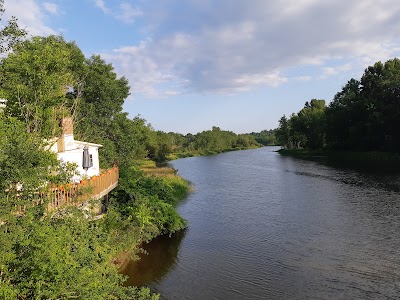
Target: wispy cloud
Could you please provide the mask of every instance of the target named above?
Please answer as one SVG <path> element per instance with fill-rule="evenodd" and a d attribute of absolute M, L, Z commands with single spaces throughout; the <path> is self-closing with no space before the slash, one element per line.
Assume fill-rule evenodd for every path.
<path fill-rule="evenodd" d="M 5 9 L 5 19 L 8 19 L 12 16 L 17 16 L 19 25 L 23 28 L 26 28 L 31 35 L 43 35 L 56 34 L 56 31 L 51 28 L 45 24 L 45 15 L 40 7 L 35 0 L 15 0 L 11 1 L 5 1 L 4 5 Z M 50 5 L 50 10 L 54 9 L 54 7 Z"/>
<path fill-rule="evenodd" d="M 106 14 L 110 13 L 111 11 L 106 5 L 104 0 L 95 0 L 95 6 L 99 8 Z"/>
<path fill-rule="evenodd" d="M 58 8 L 57 4 L 48 2 L 44 2 L 43 5 L 44 9 L 51 14 L 56 15 L 58 14 Z"/>
<path fill-rule="evenodd" d="M 119 10 L 115 15 L 115 17 L 125 23 L 133 23 L 136 17 L 144 15 L 143 14 L 143 12 L 139 9 L 135 8 L 134 6 L 129 3 L 121 3 L 119 6 Z"/>
<path fill-rule="evenodd" d="M 120 21 L 128 24 L 134 22 L 136 18 L 143 15 L 143 12 L 139 9 L 134 6 L 130 3 L 126 2 L 122 2 L 115 6 L 111 7 L 107 6 L 105 1 L 103 0 L 95 0 L 95 6 L 101 9 L 105 14 L 113 16 L 115 18 Z"/>

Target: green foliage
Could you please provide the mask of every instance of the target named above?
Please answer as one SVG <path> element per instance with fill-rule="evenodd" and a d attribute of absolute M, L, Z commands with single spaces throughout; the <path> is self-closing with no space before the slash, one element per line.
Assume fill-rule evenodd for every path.
<path fill-rule="evenodd" d="M 158 295 L 151 294 L 149 289 L 123 288 L 124 277 L 118 274 L 116 266 L 112 263 L 119 254 L 130 249 L 130 255 L 134 255 L 141 243 L 161 234 L 174 232 L 186 227 L 187 223 L 176 212 L 174 204 L 188 193 L 188 183 L 175 177 L 163 178 L 148 176 L 132 167 L 137 159 L 143 159 L 149 156 L 155 159 L 165 159 L 176 142 L 183 143 L 178 134 L 172 135 L 155 131 L 140 116 L 130 120 L 122 110 L 122 105 L 129 92 L 129 86 L 125 78 L 118 78 L 112 66 L 105 63 L 98 55 L 86 60 L 78 47 L 73 43 L 65 42 L 62 37 L 33 37 L 33 38 L 13 44 L 13 52 L 1 60 L 0 95 L 8 100 L 4 112 L 0 112 L 0 207 L 0 299 L 158 299 Z M 46 189 L 50 182 L 61 184 L 68 182 L 76 169 L 75 165 L 58 163 L 55 154 L 48 151 L 50 138 L 59 135 L 59 119 L 70 114 L 75 118 L 75 134 L 78 138 L 103 144 L 100 155 L 102 167 L 107 167 L 118 161 L 120 165 L 120 184 L 112 199 L 107 215 L 101 221 L 87 221 L 79 211 L 72 209 L 63 209 L 51 214 L 45 210 L 46 203 L 35 206 L 31 204 L 41 189 Z M 26 210 L 17 212 L 17 206 L 26 204 Z M 0 38 L 4 37 L 5 30 L 0 30 Z M 0 9 L 4 3 L 0 0 Z"/>
<path fill-rule="evenodd" d="M 0 299 L 65 299 L 69 298 L 80 299 L 158 299 L 147 291 L 122 287 L 123 276 L 118 274 L 117 269 L 110 262 L 119 249 L 112 243 L 111 234 L 102 223 L 90 222 L 78 211 L 74 209 L 57 212 L 57 215 L 45 214 L 44 206 L 28 206 L 23 216 L 16 216 L 15 204 L 30 204 L 39 188 L 45 187 L 48 180 L 58 178 L 60 183 L 65 183 L 69 175 L 69 165 L 59 166 L 54 154 L 44 150 L 45 145 L 42 139 L 31 133 L 26 132 L 24 123 L 0 113 L 0 185 Z M 56 175 L 51 175 L 51 171 L 60 167 L 64 171 Z"/>
<path fill-rule="evenodd" d="M 336 94 L 333 100 L 325 110 L 323 100 L 313 100 L 309 103 L 297 114 L 293 114 L 289 119 L 283 116 L 279 122 L 279 127 L 276 133 L 279 142 L 285 149 L 296 149 L 300 148 L 315 149 L 324 149 L 362 151 L 377 151 L 400 152 L 400 132 L 398 128 L 398 121 L 400 117 L 400 60 L 395 58 L 384 63 L 378 62 L 366 69 L 360 81 L 353 79 L 349 80 L 342 90 Z"/>
<path fill-rule="evenodd" d="M 0 29 L 0 54 L 3 53 L 10 51 L 23 37 L 27 34 L 25 30 L 18 27 L 17 20 L 15 17 L 13 17 L 9 20 L 7 25 L 1 28 Z M 4 12 L 3 6 L 4 4 L 4 0 L 0 0 L 0 22 L 1 20 L 1 16 Z"/>
<path fill-rule="evenodd" d="M 148 290 L 141 290 L 121 286 L 124 279 L 110 262 L 115 253 L 114 248 L 110 241 L 106 227 L 99 223 L 87 220 L 79 210 L 72 209 L 57 217 L 43 216 L 39 219 L 27 212 L 24 217 L 10 219 L 4 224 L 0 226 L 0 239 L 7 242 L 0 245 L 0 281 L 0 298 L 5 299 L 66 299 L 70 298 L 79 299 L 157 299 L 157 296 L 152 296 Z"/>
<path fill-rule="evenodd" d="M 285 149 L 297 149 L 301 148 L 316 149 L 324 148 L 325 144 L 325 101 L 323 100 L 312 99 L 310 102 L 306 102 L 304 108 L 296 114 L 292 114 L 288 120 L 285 115 L 280 119 L 278 128 L 276 131 L 277 140 Z"/>
<path fill-rule="evenodd" d="M 129 93 L 129 86 L 127 81 L 124 77 L 118 78 L 112 65 L 107 63 L 96 55 L 85 61 L 85 68 L 86 72 L 79 105 L 75 114 L 76 136 L 80 139 L 85 140 L 89 140 L 105 145 L 100 150 L 100 165 L 105 168 L 117 163 L 121 165 L 130 165 L 133 160 L 145 158 L 148 152 L 147 146 L 154 133 L 143 118 L 137 117 L 129 119 L 127 113 L 122 113 L 122 106 Z"/>
<path fill-rule="evenodd" d="M 325 144 L 325 100 L 312 99 L 310 103 L 306 102 L 305 106 L 298 114 L 298 120 L 297 131 L 304 134 L 306 138 L 304 145 L 305 148 L 312 149 L 319 149 L 324 148 Z"/>
<path fill-rule="evenodd" d="M 170 175 L 163 177 L 163 179 L 164 183 L 172 188 L 172 196 L 170 200 L 168 202 L 172 204 L 176 204 L 179 201 L 183 199 L 188 195 L 189 189 L 189 182 L 176 175 Z"/>
<path fill-rule="evenodd" d="M 80 94 L 82 97 L 79 106 L 75 115 L 76 132 L 80 138 L 84 139 L 91 138 L 98 139 L 109 138 L 109 127 L 112 126 L 113 118 L 121 112 L 124 101 L 129 94 L 129 88 L 127 80 L 123 77 L 118 79 L 112 65 L 108 64 L 97 55 L 95 55 L 81 63 L 85 68 L 84 85 Z M 74 94 L 73 96 L 77 97 L 80 95 Z"/>
<path fill-rule="evenodd" d="M 31 202 L 39 187 L 44 187 L 49 179 L 51 170 L 58 167 L 58 163 L 54 154 L 44 150 L 45 145 L 44 141 L 37 136 L 26 132 L 24 123 L 12 117 L 8 117 L 0 113 L 0 196 L 1 200 L 7 199 L 9 200 L 0 203 L 0 220 L 3 213 L 8 213 L 13 204 L 26 204 Z M 17 193 L 20 196 L 16 197 Z"/>
<path fill-rule="evenodd" d="M 120 165 L 124 165 L 126 167 L 130 166 L 134 160 L 142 159 L 145 158 L 148 152 L 146 148 L 147 141 L 149 140 L 152 133 L 151 129 L 147 125 L 145 120 L 139 117 L 129 120 L 126 113 L 120 113 L 114 117 L 112 124 L 111 123 L 109 138 L 115 146 L 115 159 Z"/>
<path fill-rule="evenodd" d="M 161 131 L 152 131 L 150 138 L 147 142 L 146 147 L 148 151 L 147 157 L 156 161 L 162 162 L 166 161 L 168 155 L 173 151 L 174 143 L 173 145 L 175 134 L 168 134 Z"/>
<path fill-rule="evenodd" d="M 213 126 L 212 130 L 208 130 L 195 134 L 197 135 L 189 134 L 185 136 L 169 133 L 168 134 L 172 139 L 173 143 L 176 141 L 171 148 L 171 153 L 179 157 L 198 155 L 205 155 L 223 152 L 227 151 L 259 147 L 259 144 L 254 136 L 250 134 L 240 134 L 238 135 L 230 131 L 221 130 L 219 127 Z"/>
<path fill-rule="evenodd" d="M 78 75 L 80 66 L 79 61 L 83 61 L 83 55 L 75 44 L 65 42 L 62 37 L 51 36 L 47 37 L 37 37 L 18 43 L 10 54 L 1 61 L 0 67 L 2 75 L 0 86 L 4 95 L 7 100 L 6 113 L 24 121 L 28 132 L 38 133 L 45 137 L 55 136 L 59 117 L 73 112 L 75 104 L 66 94 L 67 89 L 77 86 L 79 79 Z"/>
<path fill-rule="evenodd" d="M 147 241 L 160 234 L 170 234 L 187 227 L 187 222 L 179 216 L 174 207 L 175 203 L 187 194 L 188 190 L 188 183 L 182 180 L 145 175 L 143 171 L 132 167 L 128 169 L 125 169 L 121 176 L 118 190 L 114 195 L 112 207 L 120 216 L 120 221 L 124 222 L 128 221 L 130 225 L 140 228 L 139 235 L 143 241 Z"/>
<path fill-rule="evenodd" d="M 331 147 L 337 149 L 345 149 L 369 151 L 385 151 L 400 152 L 400 134 L 398 128 L 398 121 L 400 117 L 400 60 L 396 58 L 383 63 L 378 62 L 366 69 L 360 81 L 351 79 L 335 97 L 329 107 L 327 114 L 327 131 L 328 141 Z"/>
<path fill-rule="evenodd" d="M 253 136 L 254 136 L 257 143 L 258 143 L 265 146 L 272 146 L 277 144 L 276 131 L 275 129 L 271 130 L 262 130 L 261 132 L 257 133 L 253 132 L 249 134 Z"/>

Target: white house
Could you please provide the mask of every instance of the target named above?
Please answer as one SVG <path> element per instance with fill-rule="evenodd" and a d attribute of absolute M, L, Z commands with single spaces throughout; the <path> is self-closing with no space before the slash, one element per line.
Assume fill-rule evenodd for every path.
<path fill-rule="evenodd" d="M 76 163 L 77 167 L 77 172 L 79 175 L 74 177 L 72 181 L 78 182 L 82 179 L 92 177 L 100 174 L 99 158 L 98 149 L 103 145 L 75 140 L 73 132 L 73 121 L 71 117 L 62 119 L 62 135 L 59 139 L 54 139 L 52 144 L 50 150 L 56 153 L 59 160 L 65 162 Z M 84 164 L 84 156 L 85 148 L 87 149 L 85 154 L 86 166 Z"/>

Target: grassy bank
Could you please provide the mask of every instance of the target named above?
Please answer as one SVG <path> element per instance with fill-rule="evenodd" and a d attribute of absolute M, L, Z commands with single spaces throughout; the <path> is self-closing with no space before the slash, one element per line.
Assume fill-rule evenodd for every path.
<path fill-rule="evenodd" d="M 140 163 L 139 168 L 143 170 L 146 175 L 153 176 L 160 178 L 164 181 L 164 183 L 172 189 L 172 194 L 171 199 L 173 204 L 177 203 L 181 200 L 187 197 L 190 190 L 190 183 L 186 180 L 176 174 L 177 170 L 170 167 L 164 166 L 157 166 L 154 161 L 147 160 Z"/>
<path fill-rule="evenodd" d="M 180 216 L 176 210 L 176 204 L 187 196 L 190 190 L 190 186 L 189 182 L 176 175 L 176 171 L 168 167 L 157 167 L 153 161 L 146 160 L 137 162 L 135 166 L 121 170 L 121 176 L 118 189 L 113 192 L 110 201 L 109 210 L 102 221 L 102 225 L 109 234 L 109 242 L 113 247 L 116 254 L 112 262 L 120 269 L 124 267 L 128 261 L 139 259 L 138 253 L 141 253 L 141 245 L 148 242 L 159 235 L 170 234 L 181 230 L 187 227 L 187 221 Z"/>

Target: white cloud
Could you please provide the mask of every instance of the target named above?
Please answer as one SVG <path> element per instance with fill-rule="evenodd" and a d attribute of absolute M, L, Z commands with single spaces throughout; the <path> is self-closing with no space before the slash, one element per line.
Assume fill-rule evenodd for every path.
<path fill-rule="evenodd" d="M 153 97 L 157 97 L 175 94 L 179 94 L 185 83 L 175 76 L 167 73 L 170 68 L 169 64 L 163 64 L 155 59 L 147 55 L 149 42 L 142 42 L 138 47 L 126 47 L 116 50 L 110 54 L 102 54 L 103 58 L 114 63 L 119 74 L 123 74 L 130 79 L 129 80 L 132 89 L 137 94 L 144 94 Z M 139 57 L 142 59 L 137 59 Z"/>
<path fill-rule="evenodd" d="M 235 93 L 251 89 L 258 86 L 277 86 L 285 83 L 289 80 L 310 80 L 318 77 L 318 73 L 323 74 L 318 78 L 361 72 L 367 65 L 379 60 L 386 60 L 400 54 L 400 35 L 398 31 L 400 24 L 400 6 L 396 0 L 381 0 L 350 1 L 342 0 L 321 2 L 316 0 L 236 1 L 229 0 L 209 1 L 190 0 L 183 2 L 175 0 L 168 0 L 142 8 L 153 30 L 154 38 L 136 46 L 118 49 L 107 55 L 133 83 L 132 93 L 148 93 L 153 96 L 165 93 L 157 87 L 167 83 L 174 86 L 177 92 L 189 91 L 219 93 Z M 291 71 L 302 67 L 313 68 L 315 76 L 290 76 Z M 176 10 L 179 4 L 179 15 Z"/>
<path fill-rule="evenodd" d="M 95 6 L 99 8 L 106 14 L 110 13 L 110 9 L 107 7 L 106 6 L 105 1 L 103 0 L 95 0 Z"/>
<path fill-rule="evenodd" d="M 128 24 L 133 23 L 136 18 L 143 15 L 143 12 L 139 9 L 135 7 L 130 3 L 126 2 L 123 2 L 119 3 L 119 5 L 112 7 L 107 6 L 105 1 L 103 0 L 94 0 L 95 6 L 101 9 L 105 14 L 113 16 L 115 18 L 120 21 Z"/>
<path fill-rule="evenodd" d="M 48 2 L 44 2 L 43 5 L 44 9 L 51 14 L 56 15 L 58 14 L 58 8 L 57 4 Z"/>
<path fill-rule="evenodd" d="M 255 0 L 249 1 L 227 0 L 189 0 L 139 1 L 122 0 L 116 1 L 90 0 L 105 14 L 127 24 L 134 22 L 138 17 L 147 16 L 140 20 L 144 22 L 143 32 L 150 33 L 150 37 L 138 44 L 119 48 L 101 55 L 115 65 L 119 73 L 126 76 L 132 85 L 132 93 L 148 95 L 154 97 L 190 92 L 211 93 L 237 93 L 261 86 L 279 86 L 291 80 L 305 81 L 362 72 L 365 67 L 379 60 L 383 61 L 400 55 L 400 7 L 398 0 L 330 1 L 306 0 Z M 54 30 L 44 24 L 45 12 L 56 15 L 60 9 L 50 0 L 39 5 L 37 0 L 5 0 L 6 15 L 17 15 L 21 25 L 34 35 L 55 34 Z M 313 69 L 313 73 L 296 72 L 297 68 Z"/>
<path fill-rule="evenodd" d="M 120 20 L 125 23 L 133 23 L 135 18 L 143 15 L 143 12 L 140 10 L 134 7 L 129 3 L 121 3 L 119 6 L 120 10 L 116 14 L 116 18 Z"/>
<path fill-rule="evenodd" d="M 333 67 L 323 67 L 322 69 L 325 76 L 333 75 L 337 74 L 341 72 L 345 72 L 350 70 L 352 69 L 352 65 L 350 64 L 346 64 L 342 65 Z"/>
<path fill-rule="evenodd" d="M 30 35 L 45 35 L 56 34 L 56 31 L 46 25 L 44 20 L 45 16 L 42 11 L 39 5 L 33 0 L 14 0 L 12 1 L 5 1 L 4 5 L 5 11 L 5 18 L 3 19 L 8 19 L 12 16 L 16 16 L 18 19 L 18 23 L 22 28 L 26 28 Z"/>

